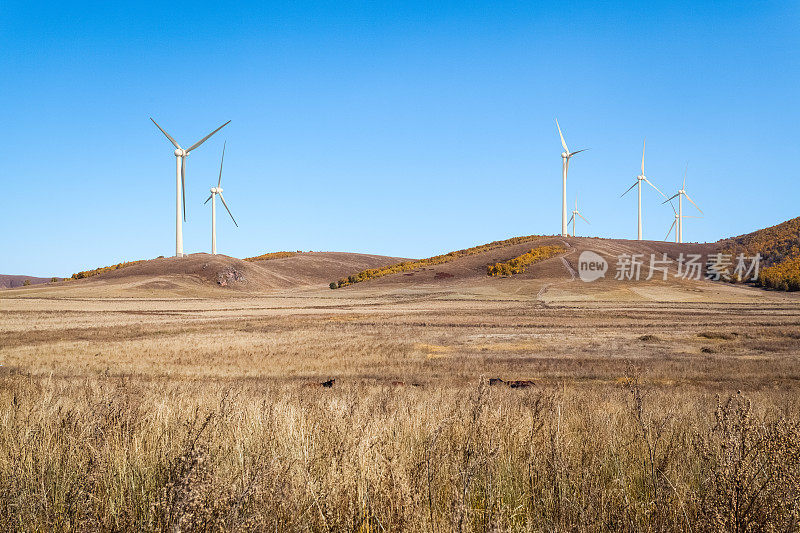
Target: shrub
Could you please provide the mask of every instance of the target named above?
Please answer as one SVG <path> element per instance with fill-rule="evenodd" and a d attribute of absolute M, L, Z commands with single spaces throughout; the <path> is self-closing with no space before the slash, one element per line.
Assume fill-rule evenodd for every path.
<path fill-rule="evenodd" d="M 267 253 L 257 256 L 246 258 L 243 260 L 251 262 L 262 261 L 292 257 L 302 252 L 298 251 L 281 251 L 279 252 L 275 252 Z"/>
<path fill-rule="evenodd" d="M 524 272 L 528 266 L 535 263 L 555 256 L 564 252 L 565 248 L 556 244 L 555 246 L 542 246 L 532 249 L 528 252 L 508 261 L 487 266 L 487 275 L 492 276 L 511 276 L 515 274 Z"/>
<path fill-rule="evenodd" d="M 54 283 L 59 281 L 59 278 L 55 277 L 52 277 L 51 279 L 51 283 Z"/>
<path fill-rule="evenodd" d="M 774 289 L 788 291 L 796 291 L 800 290 L 800 257 L 796 257 L 784 261 L 773 266 L 762 269 L 759 275 L 758 284 L 764 287 Z"/>
<path fill-rule="evenodd" d="M 71 279 L 82 279 L 90 277 L 101 274 L 108 271 L 115 270 L 137 264 L 143 262 L 143 260 L 135 260 L 137 261 L 124 262 L 109 266 L 104 267 L 100 267 L 92 270 L 84 271 L 79 272 L 72 275 Z"/>
<path fill-rule="evenodd" d="M 29 279 L 25 279 L 23 282 L 23 286 L 30 286 L 31 284 L 30 280 Z"/>
<path fill-rule="evenodd" d="M 337 289 L 338 287 L 338 286 L 337 282 L 331 282 L 329 285 L 330 289 Z"/>

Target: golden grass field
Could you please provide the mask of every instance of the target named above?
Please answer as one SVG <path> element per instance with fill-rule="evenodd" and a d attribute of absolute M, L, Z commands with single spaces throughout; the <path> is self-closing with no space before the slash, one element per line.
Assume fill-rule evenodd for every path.
<path fill-rule="evenodd" d="M 172 276 L 160 293 L 146 279 L 68 282 L 0 292 L 0 529 L 10 531 L 218 531 L 797 531 L 800 509 L 800 301 L 796 295 L 710 282 L 582 282 L 574 279 L 559 256 L 512 278 L 488 278 L 485 265 L 520 255 L 510 248 L 505 258 L 498 255 L 329 290 L 326 281 L 285 289 L 227 292 Z M 532 381 L 535 386 L 517 389 L 488 385 L 488 378 Z M 563 259 L 574 267 L 575 250 L 598 244 L 589 239 L 568 239 L 571 249 Z M 608 254 L 628 244 L 611 242 Z M 335 377 L 333 388 L 317 385 Z"/>

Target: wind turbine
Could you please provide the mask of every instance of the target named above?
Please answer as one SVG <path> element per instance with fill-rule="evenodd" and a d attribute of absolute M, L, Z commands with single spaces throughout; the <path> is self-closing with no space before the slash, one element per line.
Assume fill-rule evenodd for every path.
<path fill-rule="evenodd" d="M 666 200 L 664 203 L 678 197 L 678 210 L 676 214 L 677 229 L 676 242 L 681 243 L 683 242 L 682 231 L 682 218 L 700 218 L 698 217 L 684 216 L 682 213 L 682 197 L 685 196 L 700 212 L 704 214 L 694 201 L 688 195 L 685 190 L 686 175 L 688 171 L 688 163 L 684 175 L 682 188 L 674 195 Z"/>
<path fill-rule="evenodd" d="M 577 217 L 579 217 L 589 224 L 589 221 L 579 213 L 578 208 L 577 201 L 577 197 L 576 195 L 575 208 L 572 212 L 572 216 L 569 221 L 573 224 L 572 232 L 572 236 L 575 237 L 576 235 L 575 226 Z"/>
<path fill-rule="evenodd" d="M 565 141 L 556 118 L 556 122 L 560 137 L 562 146 L 564 151 L 561 155 L 562 159 L 562 236 L 568 236 L 567 206 L 566 185 L 567 176 L 569 163 L 569 159 L 576 154 L 586 150 L 584 149 L 570 153 Z"/>
<path fill-rule="evenodd" d="M 224 144 L 217 187 L 211 187 L 210 191 L 211 193 L 208 199 L 203 203 L 206 204 L 210 199 L 212 202 L 212 249 L 211 254 L 216 256 L 216 206 L 215 199 L 217 194 L 219 195 L 222 202 L 232 219 L 237 228 L 238 226 L 224 199 L 224 196 L 222 195 L 223 189 L 221 186 L 222 172 L 226 142 Z"/>
<path fill-rule="evenodd" d="M 174 155 L 176 156 L 176 257 L 183 257 L 183 243 L 182 228 L 181 209 L 183 213 L 184 222 L 186 218 L 185 201 L 185 159 L 189 153 L 198 147 L 214 134 L 228 124 L 230 120 L 185 150 L 162 128 L 156 122 L 151 116 L 150 119 L 175 147 Z"/>
<path fill-rule="evenodd" d="M 633 188 L 638 186 L 638 214 L 637 237 L 638 240 L 642 240 L 642 211 L 641 207 L 642 189 L 642 181 L 646 182 L 656 190 L 660 194 L 666 198 L 666 195 L 662 192 L 654 185 L 648 179 L 645 175 L 644 170 L 645 145 L 646 140 L 643 144 L 643 149 L 641 167 L 641 174 L 637 176 L 637 181 L 619 197 L 622 197 Z"/>

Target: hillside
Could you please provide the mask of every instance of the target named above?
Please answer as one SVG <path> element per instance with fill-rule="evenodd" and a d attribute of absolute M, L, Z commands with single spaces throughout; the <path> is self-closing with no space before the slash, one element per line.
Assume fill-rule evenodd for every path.
<path fill-rule="evenodd" d="M 28 296 L 56 293 L 73 297 L 85 297 L 150 296 L 169 295 L 186 297 L 235 295 L 283 289 L 301 289 L 327 286 L 328 277 L 366 268 L 373 268 L 396 262 L 403 259 L 374 255 L 328 252 L 307 252 L 281 258 L 262 261 L 246 261 L 223 255 L 212 255 L 204 253 L 191 254 L 181 258 L 172 257 L 132 262 L 118 268 L 94 269 L 100 273 L 85 277 L 35 287 L 31 286 L 18 289 L 19 293 Z"/>
<path fill-rule="evenodd" d="M 19 275 L 0 275 L 0 288 L 12 288 L 24 286 L 26 280 L 31 285 L 42 284 L 51 282 L 53 278 L 47 278 Z"/>
<path fill-rule="evenodd" d="M 495 243 L 473 247 L 474 253 L 454 252 L 455 258 L 427 265 L 424 260 L 415 263 L 414 268 L 391 266 L 388 274 L 341 285 L 335 292 L 344 294 L 382 295 L 436 295 L 442 299 L 459 300 L 463 298 L 481 300 L 531 298 L 548 303 L 581 301 L 612 302 L 634 301 L 691 302 L 712 298 L 718 301 L 746 301 L 766 297 L 762 291 L 736 285 L 679 277 L 677 267 L 680 254 L 700 254 L 704 266 L 707 257 L 717 252 L 717 244 L 674 243 L 659 241 L 641 241 L 577 237 L 541 236 L 533 239 L 499 246 Z M 551 250 L 561 247 L 564 251 L 534 262 L 515 275 L 489 275 L 496 264 L 512 262 L 534 250 Z M 583 251 L 592 251 L 604 259 L 608 266 L 605 276 L 591 282 L 584 282 L 578 277 L 579 259 Z M 619 257 L 638 253 L 641 264 L 639 280 L 616 279 Z M 650 254 L 661 260 L 665 253 L 669 262 L 667 280 L 658 272 L 648 281 Z M 352 272 L 346 279 L 368 278 L 364 273 Z"/>
<path fill-rule="evenodd" d="M 760 253 L 764 262 L 764 266 L 768 267 L 778 264 L 787 259 L 800 256 L 800 216 L 777 225 L 755 231 L 747 234 L 720 240 L 718 244 L 729 253 L 743 253 L 750 256 Z"/>
<path fill-rule="evenodd" d="M 735 256 L 742 253 L 747 256 L 762 255 L 762 268 L 759 278 L 759 284 L 765 287 L 782 290 L 800 290 L 800 216 L 774 226 L 766 228 L 747 234 L 719 241 L 719 246 L 725 253 L 729 253 Z"/>

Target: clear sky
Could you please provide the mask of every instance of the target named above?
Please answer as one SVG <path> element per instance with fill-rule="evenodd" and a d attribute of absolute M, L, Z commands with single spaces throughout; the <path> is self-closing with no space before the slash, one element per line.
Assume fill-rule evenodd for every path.
<path fill-rule="evenodd" d="M 619 198 L 638 175 L 643 137 L 647 138 L 646 175 L 665 192 L 676 192 L 688 161 L 687 190 L 706 216 L 684 222 L 685 241 L 709 241 L 747 232 L 800 215 L 799 151 L 800 5 L 796 2 L 394 2 L 234 2 L 194 3 L 38 2 L 6 0 L 0 4 L 0 181 L 2 185 L 0 273 L 51 276 L 128 260 L 174 255 L 175 161 L 170 144 L 147 118 L 152 116 L 186 148 L 228 119 L 233 122 L 188 157 L 185 252 L 210 251 L 210 207 L 202 205 L 216 179 L 223 141 L 227 140 L 224 192 L 240 228 L 218 211 L 218 252 L 240 257 L 281 250 L 330 250 L 424 257 L 512 236 L 560 232 L 561 149 L 554 120 L 557 116 L 570 149 L 591 148 L 572 159 L 568 184 L 570 205 L 578 193 L 581 212 L 592 224 L 578 226 L 579 235 L 636 238 L 635 194 Z M 662 240 L 674 217 L 653 190 L 644 191 L 644 238 Z"/>

